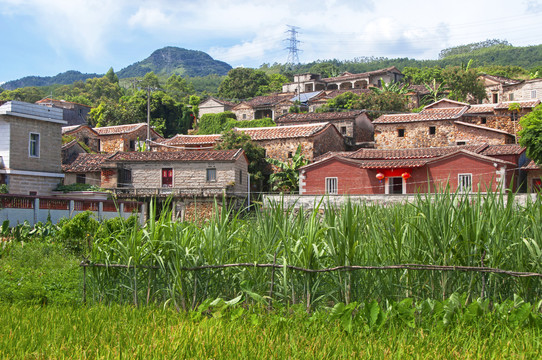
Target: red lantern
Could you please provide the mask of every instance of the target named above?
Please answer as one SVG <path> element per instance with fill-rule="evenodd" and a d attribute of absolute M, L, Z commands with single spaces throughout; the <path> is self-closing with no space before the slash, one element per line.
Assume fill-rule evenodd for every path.
<path fill-rule="evenodd" d="M 408 172 L 404 172 L 401 176 L 405 181 L 411 177 L 411 176 Z"/>
<path fill-rule="evenodd" d="M 385 176 L 383 173 L 380 172 L 376 174 L 376 178 L 379 180 L 383 180 Z"/>

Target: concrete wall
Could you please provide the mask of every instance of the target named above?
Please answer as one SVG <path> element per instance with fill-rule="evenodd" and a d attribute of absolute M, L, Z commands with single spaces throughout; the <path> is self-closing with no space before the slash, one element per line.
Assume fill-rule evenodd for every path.
<path fill-rule="evenodd" d="M 92 173 L 85 173 L 86 177 L 85 182 L 85 184 L 88 184 L 100 187 L 101 185 L 101 173 L 99 172 L 96 172 Z M 68 185 L 76 183 L 77 174 L 75 173 L 65 173 L 64 184 L 64 185 Z"/>
<path fill-rule="evenodd" d="M 33 191 L 36 195 L 45 196 L 52 195 L 52 192 L 62 180 L 62 177 L 50 177 L 38 176 L 24 175 L 8 174 L 6 177 L 6 182 L 8 185 L 10 195 L 11 194 L 30 195 Z"/>

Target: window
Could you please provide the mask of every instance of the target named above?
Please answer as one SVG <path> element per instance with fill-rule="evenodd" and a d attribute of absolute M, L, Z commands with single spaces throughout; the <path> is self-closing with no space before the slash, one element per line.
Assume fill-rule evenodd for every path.
<path fill-rule="evenodd" d="M 457 145 L 459 146 L 466 145 L 466 141 L 457 141 L 456 144 Z"/>
<path fill-rule="evenodd" d="M 348 132 L 347 131 L 346 126 L 341 126 L 340 129 L 341 134 L 344 135 Z"/>
<path fill-rule="evenodd" d="M 531 99 L 536 99 L 537 97 L 537 91 L 535 90 L 531 90 Z"/>
<path fill-rule="evenodd" d="M 29 156 L 32 157 L 39 157 L 40 155 L 40 138 L 39 140 L 40 135 L 37 133 L 30 133 L 29 144 Z"/>
<path fill-rule="evenodd" d="M 86 182 L 86 174 L 76 174 L 76 183 L 79 184 L 85 184 Z"/>
<path fill-rule="evenodd" d="M 436 133 L 436 127 L 434 126 L 430 126 L 429 129 L 429 135 L 435 135 Z"/>
<path fill-rule="evenodd" d="M 493 93 L 492 95 L 493 103 L 498 103 L 499 98 L 498 93 Z"/>
<path fill-rule="evenodd" d="M 397 131 L 398 137 L 404 137 L 405 135 L 405 129 L 398 129 Z"/>
<path fill-rule="evenodd" d="M 131 151 L 135 151 L 135 140 L 130 140 L 129 143 L 129 150 Z"/>
<path fill-rule="evenodd" d="M 83 140 L 84 144 L 88 146 L 89 140 L 89 138 L 87 137 L 83 137 Z"/>
<path fill-rule="evenodd" d="M 287 109 L 283 109 L 282 112 L 282 114 L 287 114 L 288 112 L 288 110 Z"/>
<path fill-rule="evenodd" d="M 206 171 L 206 181 L 211 182 L 215 182 L 216 180 L 216 169 L 214 168 L 208 168 Z"/>
<path fill-rule="evenodd" d="M 486 124 L 487 122 L 487 118 L 485 117 L 481 117 L 481 124 Z"/>
<path fill-rule="evenodd" d="M 243 114 L 242 117 L 243 120 L 246 120 L 247 115 L 245 114 Z"/>
<path fill-rule="evenodd" d="M 288 152 L 288 158 L 292 158 L 293 157 L 293 153 L 292 152 Z"/>
<path fill-rule="evenodd" d="M 511 121 L 515 121 L 514 122 L 518 120 L 518 113 L 516 111 L 512 111 L 510 115 Z"/>
<path fill-rule="evenodd" d="M 536 178 L 532 179 L 532 190 L 531 192 L 541 193 L 542 189 L 542 180 L 539 178 Z"/>
<path fill-rule="evenodd" d="M 472 188 L 472 174 L 459 174 L 458 177 L 458 190 L 461 192 L 467 192 L 471 190 Z"/>
<path fill-rule="evenodd" d="M 511 93 L 509 95 L 509 101 L 513 101 L 514 99 L 514 95 L 515 94 Z"/>
<path fill-rule="evenodd" d="M 118 177 L 117 184 L 118 182 L 118 187 L 126 187 L 131 186 L 132 182 L 131 170 L 127 169 L 119 168 Z"/>
<path fill-rule="evenodd" d="M 240 185 L 243 184 L 243 171 L 241 170 L 239 170 L 239 183 Z"/>
<path fill-rule="evenodd" d="M 380 87 L 378 88 L 382 87 L 382 82 L 383 81 L 379 80 L 377 82 L 377 87 Z"/>
<path fill-rule="evenodd" d="M 172 168 L 163 168 L 162 171 L 162 187 L 172 187 L 173 183 L 173 172 Z"/>
<path fill-rule="evenodd" d="M 325 178 L 325 190 L 326 194 L 338 194 L 338 178 L 336 177 L 327 177 L 329 178 Z"/>
<path fill-rule="evenodd" d="M 403 194 L 403 178 L 401 177 L 391 177 L 390 176 L 388 185 L 389 189 L 389 194 Z"/>

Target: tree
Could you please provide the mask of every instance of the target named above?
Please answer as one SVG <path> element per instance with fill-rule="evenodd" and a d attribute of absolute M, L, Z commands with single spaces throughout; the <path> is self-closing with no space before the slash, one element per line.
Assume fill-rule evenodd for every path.
<path fill-rule="evenodd" d="M 487 96 L 484 84 L 480 80 L 476 71 L 467 67 L 466 69 L 459 66 L 452 67 L 448 67 L 442 71 L 442 75 L 447 87 L 450 91 L 449 97 L 454 100 L 461 101 L 468 101 L 472 100 L 476 102 L 482 102 Z"/>
<path fill-rule="evenodd" d="M 198 127 L 197 134 L 201 135 L 210 134 L 218 134 L 224 131 L 225 125 L 229 119 L 236 119 L 236 115 L 231 112 L 224 112 L 216 114 L 203 114 L 199 122 Z"/>
<path fill-rule="evenodd" d="M 265 73 L 265 72 L 248 68 L 236 68 L 229 71 L 226 77 L 219 86 L 218 93 L 219 96 L 226 99 L 247 99 L 256 96 L 261 86 L 269 86 L 269 79 Z"/>
<path fill-rule="evenodd" d="M 280 170 L 271 174 L 269 178 L 269 183 L 273 185 L 273 190 L 277 191 L 278 190 L 282 192 L 296 192 L 299 188 L 299 168 L 308 164 L 309 162 L 302 153 L 301 143 L 297 148 L 295 153 L 289 161 L 283 161 L 271 158 L 265 158 L 266 161 Z"/>
<path fill-rule="evenodd" d="M 403 95 L 407 93 L 408 93 L 408 86 L 405 84 L 401 84 L 397 82 L 391 82 L 387 83 L 381 78 L 380 80 L 381 84 L 381 88 L 377 87 L 368 87 L 375 93 L 380 95 L 387 92 L 399 94 Z"/>
<path fill-rule="evenodd" d="M 423 84 L 426 89 L 429 93 L 423 97 L 423 101 L 426 103 L 431 103 L 436 102 L 442 98 L 443 96 L 442 94 L 444 90 L 443 87 L 444 87 L 444 83 L 437 84 L 436 78 L 435 80 L 434 78 L 431 84 L 425 83 Z"/>
<path fill-rule="evenodd" d="M 533 111 L 523 116 L 520 120 L 520 124 L 522 128 L 518 133 L 520 145 L 526 147 L 526 153 L 528 157 L 535 161 L 536 164 L 542 165 L 542 105 L 538 105 Z"/>
<path fill-rule="evenodd" d="M 106 74 L 105 77 L 112 83 L 119 83 L 119 79 L 117 75 L 115 73 L 112 67 L 110 67 L 110 68 Z"/>
<path fill-rule="evenodd" d="M 215 149 L 220 150 L 237 149 L 242 148 L 244 151 L 248 159 L 248 170 L 254 183 L 260 182 L 261 183 L 266 176 L 268 172 L 266 164 L 264 160 L 265 154 L 265 149 L 253 143 L 249 135 L 242 132 L 238 132 L 233 130 L 228 130 L 222 134 L 221 140 L 215 147 Z"/>
<path fill-rule="evenodd" d="M 281 74 L 272 74 L 268 76 L 268 78 L 269 83 L 266 85 L 261 85 L 258 90 L 257 95 L 269 95 L 267 94 L 282 92 L 282 87 L 284 83 L 288 83 L 289 79 L 285 76 Z"/>
<path fill-rule="evenodd" d="M 47 96 L 43 88 L 39 88 L 34 86 L 32 87 L 26 87 L 20 88 L 13 90 L 6 90 L 0 93 L 0 100 L 13 100 L 26 102 L 33 103 L 42 99 Z"/>
<path fill-rule="evenodd" d="M 177 101 L 182 102 L 186 102 L 186 98 L 191 94 L 195 92 L 193 84 L 177 74 L 173 74 L 167 79 L 165 87 L 168 94 L 173 97 Z"/>
<path fill-rule="evenodd" d="M 148 88 L 148 87 L 156 89 L 161 88 L 158 76 L 152 71 L 145 74 L 145 75 L 139 84 L 139 87 L 144 88 Z"/>

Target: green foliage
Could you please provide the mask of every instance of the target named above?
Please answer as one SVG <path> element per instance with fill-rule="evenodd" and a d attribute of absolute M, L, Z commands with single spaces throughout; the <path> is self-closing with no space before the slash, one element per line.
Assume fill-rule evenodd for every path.
<path fill-rule="evenodd" d="M 225 130 L 225 126 L 229 119 L 236 119 L 235 114 L 229 111 L 216 114 L 203 114 L 198 124 L 197 134 L 201 135 L 210 134 L 219 134 Z"/>
<path fill-rule="evenodd" d="M 89 211 L 85 211 L 78 214 L 69 219 L 64 218 L 59 221 L 58 226 L 60 229 L 57 234 L 57 239 L 67 250 L 76 254 L 83 254 L 88 253 L 91 249 L 94 235 L 99 227 L 99 222 L 94 217 L 93 213 Z"/>
<path fill-rule="evenodd" d="M 48 95 L 41 89 L 37 87 L 33 86 L 29 87 L 20 88 L 13 90 L 6 90 L 0 93 L 0 100 L 13 100 L 26 102 L 33 103 L 42 99 Z"/>
<path fill-rule="evenodd" d="M 159 89 L 161 86 L 158 76 L 156 76 L 154 72 L 150 71 L 144 75 L 142 80 L 139 82 L 138 87 L 142 89 L 146 89 L 148 88 L 155 89 Z"/>
<path fill-rule="evenodd" d="M 9 252 L 0 255 L 0 302 L 4 304 L 9 303 L 15 303 L 21 305 L 37 304 L 42 305 L 72 305 L 80 302 L 81 298 L 79 288 L 80 284 L 79 261 L 74 255 L 66 252 L 60 244 L 52 242 L 43 242 L 33 241 L 31 242 L 15 242 L 10 245 Z"/>
<path fill-rule="evenodd" d="M 538 164 L 542 164 L 542 105 L 538 105 L 533 111 L 523 116 L 520 120 L 521 129 L 518 133 L 519 139 L 519 143 L 526 148 L 527 156 L 533 160 Z"/>
<path fill-rule="evenodd" d="M 219 86 L 218 93 L 219 96 L 226 99 L 246 99 L 257 96 L 261 87 L 269 86 L 269 79 L 265 72 L 248 68 L 236 68 L 229 71 L 227 75 Z"/>
<path fill-rule="evenodd" d="M 56 84 L 61 84 L 65 85 L 72 84 L 78 81 L 84 81 L 90 78 L 99 77 L 102 75 L 96 74 L 84 74 L 78 71 L 69 70 L 63 73 L 60 73 L 54 76 L 44 76 L 46 77 L 38 76 L 29 76 L 16 80 L 6 82 L 3 86 L 6 90 L 14 90 L 18 88 L 31 87 L 39 87 L 50 86 Z"/>
<path fill-rule="evenodd" d="M 508 65 L 486 65 L 488 66 L 483 66 L 476 68 L 478 72 L 496 76 L 500 76 L 513 79 L 522 79 L 526 78 L 529 74 L 527 70 L 523 68 L 518 66 Z"/>
<path fill-rule="evenodd" d="M 300 144 L 295 151 L 290 160 L 284 161 L 272 158 L 264 158 L 268 163 L 278 168 L 278 170 L 272 173 L 269 178 L 269 183 L 272 184 L 273 191 L 279 191 L 289 193 L 296 192 L 299 188 L 299 168 L 308 164 L 309 162 L 302 152 L 302 147 Z"/>
<path fill-rule="evenodd" d="M 181 102 L 186 102 L 186 100 L 189 95 L 194 93 L 194 85 L 186 79 L 176 74 L 172 74 L 167 80 L 165 86 L 168 94 L 173 97 L 176 101 Z"/>
<path fill-rule="evenodd" d="M 504 40 L 493 39 L 489 39 L 484 41 L 470 44 L 453 47 L 441 50 L 439 54 L 439 60 L 453 55 L 461 55 L 470 54 L 477 50 L 491 48 L 498 49 L 505 48 L 509 48 L 513 47 L 508 41 Z"/>
<path fill-rule="evenodd" d="M 487 97 L 484 84 L 478 79 L 478 73 L 473 69 L 463 69 L 460 67 L 457 66 L 453 67 L 448 67 L 442 71 L 442 76 L 447 87 L 450 91 L 449 97 L 454 100 L 461 101 L 468 101 L 472 98 L 476 102 L 480 102 Z"/>
<path fill-rule="evenodd" d="M 56 187 L 55 191 L 61 191 L 65 193 L 73 191 L 104 191 L 106 190 L 100 188 L 100 187 L 94 185 L 88 184 L 72 183 L 74 184 L 64 185 L 60 184 Z"/>
<path fill-rule="evenodd" d="M 434 79 L 437 83 L 441 83 L 445 80 L 442 75 L 443 68 L 436 66 L 432 67 L 424 67 L 420 68 L 410 67 L 405 67 L 402 71 L 405 77 L 405 81 L 408 83 L 421 85 L 427 83 L 431 83 Z"/>
<path fill-rule="evenodd" d="M 371 117 L 377 117 L 383 114 L 391 112 L 404 112 L 408 111 L 407 106 L 407 100 L 404 95 L 393 92 L 384 92 L 380 93 L 372 92 L 367 94 L 363 93 L 359 95 L 350 92 L 346 92 L 330 100 L 323 106 L 317 109 L 317 112 L 337 111 L 346 110 L 353 110 L 357 109 L 362 110 L 368 110 Z"/>
<path fill-rule="evenodd" d="M 288 83 L 289 79 L 285 75 L 281 74 L 272 74 L 268 76 L 268 85 L 260 85 L 256 95 L 268 95 L 272 93 L 278 93 L 282 92 L 282 88 L 283 84 Z"/>
<path fill-rule="evenodd" d="M 337 66 L 335 64 L 331 63 L 317 63 L 312 66 L 311 67 L 308 72 L 311 73 L 319 74 L 324 78 L 334 77 L 338 76 L 341 72 Z"/>
<path fill-rule="evenodd" d="M 119 83 L 119 79 L 117 75 L 115 73 L 112 67 L 110 67 L 110 68 L 106 74 L 105 73 L 105 78 L 107 78 L 110 83 Z"/>
<path fill-rule="evenodd" d="M 9 189 L 7 184 L 0 184 L 0 194 L 5 194 L 9 193 Z"/>
<path fill-rule="evenodd" d="M 257 181 L 258 180 L 264 179 L 268 172 L 265 161 L 263 160 L 265 156 L 265 149 L 253 143 L 249 135 L 239 131 L 228 130 L 222 134 L 221 140 L 215 147 L 215 149 L 220 150 L 237 149 L 242 148 L 244 151 L 248 159 L 248 171 L 252 179 Z"/>

